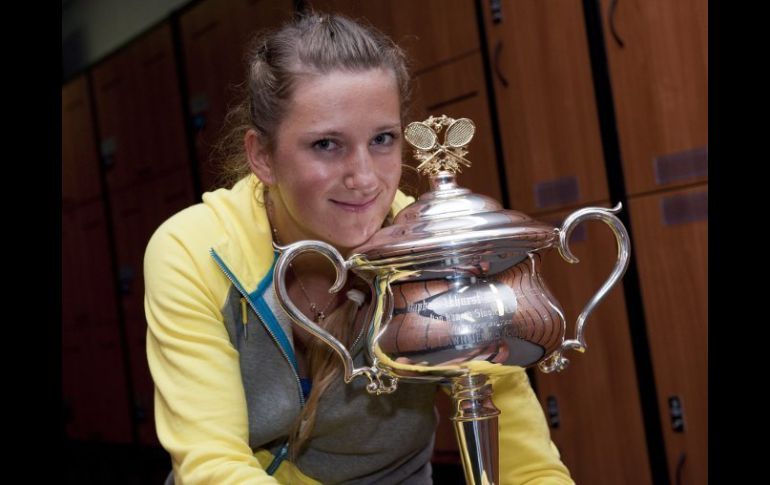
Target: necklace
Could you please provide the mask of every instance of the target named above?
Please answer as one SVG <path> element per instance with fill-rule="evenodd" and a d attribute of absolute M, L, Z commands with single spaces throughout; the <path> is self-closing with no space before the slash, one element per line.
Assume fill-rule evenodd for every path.
<path fill-rule="evenodd" d="M 336 294 L 332 294 L 327 302 L 321 310 L 318 306 L 311 298 L 298 273 L 294 268 L 293 263 L 289 263 L 289 268 L 292 272 L 308 304 L 313 315 L 313 321 L 317 323 L 322 323 L 326 317 L 326 312 L 335 300 Z M 269 199 L 267 189 L 265 192 L 265 202 L 267 209 L 269 223 L 272 229 L 274 242 L 281 247 L 283 244 L 278 233 L 278 230 L 273 222 L 273 208 L 271 200 Z"/>

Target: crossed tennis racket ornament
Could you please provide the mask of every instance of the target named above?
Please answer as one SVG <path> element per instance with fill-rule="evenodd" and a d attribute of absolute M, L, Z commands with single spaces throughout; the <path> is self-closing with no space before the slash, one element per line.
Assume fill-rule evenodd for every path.
<path fill-rule="evenodd" d="M 621 203 L 613 208 L 589 207 L 572 212 L 558 228 L 535 220 L 520 212 L 503 208 L 497 201 L 456 185 L 456 174 L 470 165 L 467 147 L 475 132 L 475 124 L 467 118 L 453 119 L 444 115 L 408 124 L 403 136 L 414 148 L 420 174 L 429 177 L 431 189 L 401 211 L 390 225 L 379 230 L 371 239 L 344 258 L 333 246 L 321 241 L 302 241 L 276 248 L 281 252 L 275 266 L 274 284 L 280 302 L 293 321 L 331 347 L 342 359 L 346 384 L 360 375 L 368 378 L 367 391 L 374 394 L 397 392 L 399 382 L 438 382 L 451 388 L 454 426 L 468 484 L 499 484 L 498 411 L 492 400 L 494 378 L 516 369 L 536 366 L 543 372 L 562 371 L 567 365 L 566 351 L 585 352 L 584 328 L 589 315 L 626 272 L 630 253 L 628 232 L 615 214 L 622 209 Z M 291 300 L 286 287 L 286 271 L 294 258 L 309 251 L 323 254 L 335 267 L 338 275 L 330 293 L 342 289 L 350 271 L 369 283 L 372 298 L 362 336 L 367 364 L 357 368 L 348 348 L 323 328 L 305 316 Z M 588 302 L 575 322 L 574 338 L 566 338 L 566 318 L 555 296 L 550 292 L 540 272 L 542 258 L 554 247 L 567 262 L 578 263 L 567 244 L 573 229 L 586 220 L 598 220 L 607 224 L 617 240 L 617 258 L 610 276 Z M 444 130 L 443 143 L 438 140 Z"/>

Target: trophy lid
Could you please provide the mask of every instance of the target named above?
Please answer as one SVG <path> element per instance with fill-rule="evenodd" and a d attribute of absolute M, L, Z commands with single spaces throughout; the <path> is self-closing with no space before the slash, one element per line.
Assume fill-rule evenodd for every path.
<path fill-rule="evenodd" d="M 373 266 L 438 262 L 443 266 L 467 262 L 478 263 L 480 259 L 508 259 L 510 264 L 520 261 L 527 253 L 552 246 L 558 238 L 558 230 L 550 225 L 536 221 L 521 212 L 505 209 L 494 199 L 457 186 L 455 173 L 460 171 L 460 164 L 470 166 L 470 162 L 463 157 L 468 151 L 464 148 L 476 132 L 473 122 L 465 117 L 457 120 L 443 116 L 436 118 L 432 116 L 425 121 L 412 123 L 405 129 L 405 138 L 415 149 L 415 157 L 422 162 L 417 168 L 420 173 L 430 177 L 431 190 L 397 214 L 393 224 L 380 230 L 363 245 L 352 252 L 363 257 Z M 446 125 L 444 144 L 439 144 L 437 134 Z"/>

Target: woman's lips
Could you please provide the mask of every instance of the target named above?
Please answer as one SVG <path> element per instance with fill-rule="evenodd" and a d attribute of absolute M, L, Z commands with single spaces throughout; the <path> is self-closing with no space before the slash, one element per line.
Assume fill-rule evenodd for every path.
<path fill-rule="evenodd" d="M 375 202 L 379 194 L 378 194 L 369 199 L 360 202 L 356 201 L 342 201 L 331 199 L 330 200 L 342 209 L 351 212 L 361 212 L 365 211 L 371 207 Z"/>

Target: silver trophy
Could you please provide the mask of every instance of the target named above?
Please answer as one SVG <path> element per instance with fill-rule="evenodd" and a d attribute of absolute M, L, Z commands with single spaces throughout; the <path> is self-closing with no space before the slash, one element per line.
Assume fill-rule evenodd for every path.
<path fill-rule="evenodd" d="M 431 190 L 400 212 L 391 225 L 383 228 L 346 260 L 332 245 L 319 241 L 302 241 L 278 248 L 281 253 L 275 267 L 274 285 L 281 305 L 297 324 L 332 347 L 343 361 L 345 383 L 360 375 L 368 378 L 367 392 L 378 394 L 396 392 L 399 382 L 441 382 L 451 386 L 454 425 L 468 485 L 499 484 L 498 419 L 500 412 L 494 405 L 489 377 L 503 366 L 529 367 L 536 365 L 545 373 L 564 370 L 569 361 L 562 355 L 568 350 L 585 351 L 584 328 L 587 317 L 626 272 L 631 244 L 625 227 L 615 215 L 622 205 L 610 209 L 590 207 L 572 212 L 558 229 L 516 211 L 503 209 L 495 200 L 457 186 L 454 175 L 469 164 L 466 147 L 476 131 L 472 120 L 432 116 L 425 121 L 411 123 L 405 130 L 405 139 L 414 147 L 420 173 L 430 177 Z M 369 366 L 356 369 L 348 349 L 332 335 L 305 316 L 293 303 L 286 289 L 286 272 L 294 258 L 309 251 L 323 254 L 336 268 L 337 278 L 329 292 L 338 292 L 344 285 L 350 270 L 370 284 L 372 299 L 364 332 Z M 565 339 L 566 321 L 562 310 L 540 274 L 541 257 L 554 246 L 569 263 L 579 262 L 567 245 L 574 228 L 585 220 L 605 221 L 617 238 L 617 260 L 611 275 L 577 317 L 575 339 Z M 443 145 L 438 136 L 445 128 Z"/>

